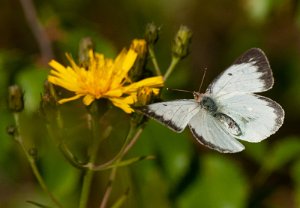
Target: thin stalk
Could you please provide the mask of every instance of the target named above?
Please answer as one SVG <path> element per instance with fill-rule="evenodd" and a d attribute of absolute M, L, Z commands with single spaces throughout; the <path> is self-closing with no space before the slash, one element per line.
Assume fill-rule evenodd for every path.
<path fill-rule="evenodd" d="M 60 129 L 61 131 L 63 128 L 63 124 L 64 126 L 62 116 L 60 110 L 59 111 L 58 106 L 55 107 L 57 107 L 56 112 L 56 121 L 57 125 Z M 53 84 L 49 83 L 50 93 L 52 97 L 53 95 L 54 100 L 55 98 L 56 103 L 58 103 L 59 98 L 58 100 L 58 98 Z M 57 105 L 59 104 L 55 104 Z"/>
<path fill-rule="evenodd" d="M 180 60 L 180 58 L 176 57 L 172 57 L 172 59 L 170 65 L 167 70 L 164 76 L 164 81 L 168 80 L 167 79 L 173 71 L 174 70 L 176 65 L 177 65 Z"/>
<path fill-rule="evenodd" d="M 29 26 L 38 44 L 40 50 L 43 63 L 44 64 L 46 65 L 48 61 L 52 59 L 53 57 L 53 53 L 50 40 L 45 30 L 39 20 L 37 14 L 36 9 L 32 0 L 20 0 L 21 5 L 26 19 Z"/>
<path fill-rule="evenodd" d="M 91 183 L 93 178 L 94 172 L 94 171 L 88 169 L 88 170 L 85 171 L 85 174 L 83 179 L 83 183 L 80 200 L 79 207 L 80 208 L 86 208 L 87 206 L 88 199 L 90 192 Z M 98 137 L 99 132 L 98 134 L 99 127 L 98 129 L 97 124 L 95 116 L 92 116 L 92 126 L 91 124 L 92 132 L 92 142 L 93 140 L 92 148 L 90 154 L 91 154 L 90 158 L 90 162 L 94 163 L 98 152 L 99 144 L 99 142 L 97 142 L 97 139 L 100 140 Z"/>
<path fill-rule="evenodd" d="M 120 152 L 120 155 L 115 162 L 116 166 L 112 168 L 109 178 L 109 181 L 107 185 L 106 190 L 105 192 L 99 208 L 105 208 L 107 204 L 109 198 L 112 191 L 114 181 L 115 181 L 116 174 L 118 166 L 118 164 L 129 150 L 137 140 L 139 137 L 143 129 L 142 128 L 138 129 L 136 129 L 136 126 L 132 124 L 131 123 L 130 129 L 127 136 L 126 140 L 127 142 L 132 141 L 127 145 L 128 144 L 123 145 L 123 147 Z M 134 141 L 133 143 L 131 142 Z"/>
<path fill-rule="evenodd" d="M 49 190 L 40 173 L 36 165 L 34 158 L 30 155 L 29 154 L 24 145 L 23 139 L 20 133 L 20 126 L 19 119 L 19 115 L 18 113 L 14 113 L 14 118 L 17 130 L 17 135 L 16 133 L 15 139 L 21 147 L 23 151 L 25 154 L 26 158 L 28 161 L 35 176 L 39 184 L 45 193 L 47 194 L 57 207 L 62 208 L 64 207 L 60 204 L 60 203 Z"/>
<path fill-rule="evenodd" d="M 85 165 L 83 165 L 83 167 L 91 169 L 95 171 L 97 171 L 104 170 L 108 168 L 113 164 L 120 158 L 128 152 L 135 142 L 136 142 L 143 130 L 143 128 L 140 128 L 136 131 L 135 127 L 131 126 L 129 131 L 124 143 L 120 150 L 114 158 L 105 163 L 100 165 L 96 165 L 92 163 L 89 163 Z"/>
<path fill-rule="evenodd" d="M 153 46 L 151 43 L 148 48 L 149 53 L 150 57 L 155 69 L 156 73 L 156 75 L 161 76 L 162 74 L 157 61 L 156 58 Z"/>
<path fill-rule="evenodd" d="M 102 140 L 104 138 L 109 136 L 111 130 L 111 126 L 108 126 L 103 133 L 103 134 L 102 138 L 99 133 L 100 133 L 99 128 L 99 123 L 97 118 L 99 117 L 92 115 L 91 123 L 92 133 L 92 140 L 93 142 L 90 153 L 90 163 L 95 163 L 97 156 L 99 147 Z M 79 204 L 79 208 L 86 208 L 87 206 L 89 196 L 91 189 L 91 184 L 94 174 L 94 170 L 88 169 L 85 172 L 84 178 L 83 179 L 83 183 L 80 200 Z"/>
<path fill-rule="evenodd" d="M 107 187 L 102 200 L 99 208 L 105 208 L 108 201 L 110 195 L 112 191 L 113 185 L 114 180 L 115 180 L 117 169 L 117 167 L 116 167 L 112 169 L 109 177 L 109 181 L 107 185 Z"/>

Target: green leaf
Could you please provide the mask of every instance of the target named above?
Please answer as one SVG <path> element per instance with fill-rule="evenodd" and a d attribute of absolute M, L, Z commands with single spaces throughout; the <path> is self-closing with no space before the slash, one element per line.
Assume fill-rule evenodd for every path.
<path fill-rule="evenodd" d="M 237 207 L 245 207 L 246 203 L 246 199 L 249 187 L 247 182 L 241 171 L 240 167 L 231 160 L 227 159 L 225 155 L 217 154 L 215 155 L 207 155 L 203 157 L 201 161 L 200 168 L 202 171 L 196 181 L 179 197 L 178 204 L 180 208 L 199 207 L 212 207 L 216 208 L 220 207 L 228 207 L 232 208 Z"/>
<path fill-rule="evenodd" d="M 123 160 L 117 163 L 118 162 L 113 163 L 113 164 L 103 168 L 99 168 L 95 167 L 94 170 L 97 171 L 101 170 L 105 170 L 117 167 L 127 166 L 140 161 L 145 160 L 151 160 L 156 158 L 153 156 L 139 156 L 137 157 L 132 158 L 124 160 Z"/>

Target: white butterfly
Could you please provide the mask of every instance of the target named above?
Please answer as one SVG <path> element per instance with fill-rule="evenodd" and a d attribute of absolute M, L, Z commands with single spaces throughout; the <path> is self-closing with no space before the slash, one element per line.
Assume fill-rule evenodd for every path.
<path fill-rule="evenodd" d="M 284 117 L 284 111 L 280 105 L 269 98 L 254 94 L 254 93 L 266 91 L 272 88 L 274 81 L 271 68 L 263 51 L 254 47 L 241 56 L 227 69 L 216 78 L 209 86 L 205 93 L 194 92 L 194 99 L 184 99 L 166 102 L 155 103 L 139 108 L 145 115 L 158 121 L 177 132 L 182 132 L 188 124 L 195 138 L 202 144 L 223 153 L 231 153 L 243 151 L 244 147 L 237 139 L 252 142 L 260 142 L 276 132 L 280 128 L 283 123 Z"/>

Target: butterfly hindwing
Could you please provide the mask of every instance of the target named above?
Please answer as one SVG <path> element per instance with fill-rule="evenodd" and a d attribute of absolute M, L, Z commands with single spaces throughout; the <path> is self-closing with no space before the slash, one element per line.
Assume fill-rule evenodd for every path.
<path fill-rule="evenodd" d="M 151 104 L 147 106 L 142 107 L 137 110 L 139 110 L 149 117 L 154 119 L 165 125 L 171 129 L 177 132 L 182 132 L 187 125 L 191 118 L 200 110 L 199 105 L 200 104 L 193 99 L 183 99 L 181 100 L 171 101 L 167 102 L 163 102 Z"/>
<path fill-rule="evenodd" d="M 202 110 L 193 117 L 188 124 L 195 138 L 202 144 L 210 148 L 218 151 L 224 153 L 233 153 L 242 151 L 245 147 L 240 143 L 231 135 L 226 131 L 218 120 L 215 119 L 211 114 L 206 111 L 202 109 Z"/>
<path fill-rule="evenodd" d="M 215 79 L 209 86 L 206 92 L 210 94 L 213 94 L 218 97 L 232 93 L 249 93 L 262 92 L 267 90 L 272 87 L 274 82 L 272 72 L 267 58 L 262 50 L 254 48 L 247 51 L 242 55 L 228 68 Z"/>
<path fill-rule="evenodd" d="M 284 112 L 281 106 L 274 101 L 268 98 L 259 95 L 251 94 L 241 94 L 239 95 L 233 96 L 220 101 L 219 111 L 231 117 L 239 126 L 242 132 L 243 133 L 236 138 L 250 142 L 259 142 L 273 134 L 280 128 L 283 123 L 284 116 Z"/>

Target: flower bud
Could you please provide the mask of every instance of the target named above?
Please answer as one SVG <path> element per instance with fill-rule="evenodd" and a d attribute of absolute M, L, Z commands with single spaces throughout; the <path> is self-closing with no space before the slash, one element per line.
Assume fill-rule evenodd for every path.
<path fill-rule="evenodd" d="M 148 24 L 147 24 L 145 32 L 145 40 L 146 40 L 148 44 L 155 44 L 157 41 L 159 37 L 159 34 L 160 28 L 158 28 L 154 23 L 150 23 Z"/>
<path fill-rule="evenodd" d="M 137 109 L 142 106 L 144 106 L 148 104 L 153 102 L 157 97 L 159 93 L 160 89 L 158 88 L 143 87 L 138 89 L 136 97 L 137 97 L 137 100 L 134 105 Z M 142 114 L 138 113 L 134 114 L 133 115 L 132 120 L 133 124 L 138 126 L 141 125 L 142 125 L 148 120 L 147 117 Z"/>
<path fill-rule="evenodd" d="M 182 59 L 188 55 L 189 43 L 190 45 L 192 34 L 191 30 L 187 27 L 185 26 L 181 26 L 176 35 L 173 42 L 172 49 L 172 55 L 177 58 Z"/>
<path fill-rule="evenodd" d="M 145 40 L 143 39 L 134 39 L 131 44 L 130 49 L 132 49 L 139 55 L 144 56 L 146 54 L 147 50 L 147 44 Z"/>
<path fill-rule="evenodd" d="M 57 104 L 55 97 L 54 97 L 52 92 L 51 94 L 51 90 L 55 91 L 54 90 L 54 87 L 53 89 L 51 85 L 48 81 L 45 81 L 44 84 L 44 92 L 41 97 L 40 106 L 40 111 L 41 115 L 45 117 L 46 119 L 47 115 L 55 115 L 53 112 L 56 110 Z"/>
<path fill-rule="evenodd" d="M 134 65 L 132 68 L 129 72 L 129 76 L 131 80 L 132 81 L 134 82 L 140 80 L 142 76 L 143 71 L 146 62 L 147 48 L 147 42 L 143 39 L 134 39 L 131 44 L 130 49 L 135 51 L 137 53 L 137 57 Z"/>
<path fill-rule="evenodd" d="M 141 87 L 137 92 L 137 99 L 136 106 L 144 106 L 152 102 L 155 97 L 159 93 L 159 89 L 157 88 Z"/>
<path fill-rule="evenodd" d="M 21 112 L 24 108 L 24 98 L 23 93 L 21 89 L 18 85 L 13 85 L 9 87 L 8 92 L 8 106 L 11 111 L 16 112 Z"/>
<path fill-rule="evenodd" d="M 79 44 L 79 52 L 78 50 L 79 63 L 82 67 L 87 68 L 89 64 L 89 51 L 94 49 L 94 45 L 92 39 L 89 37 L 84 37 L 86 38 L 82 38 Z"/>

